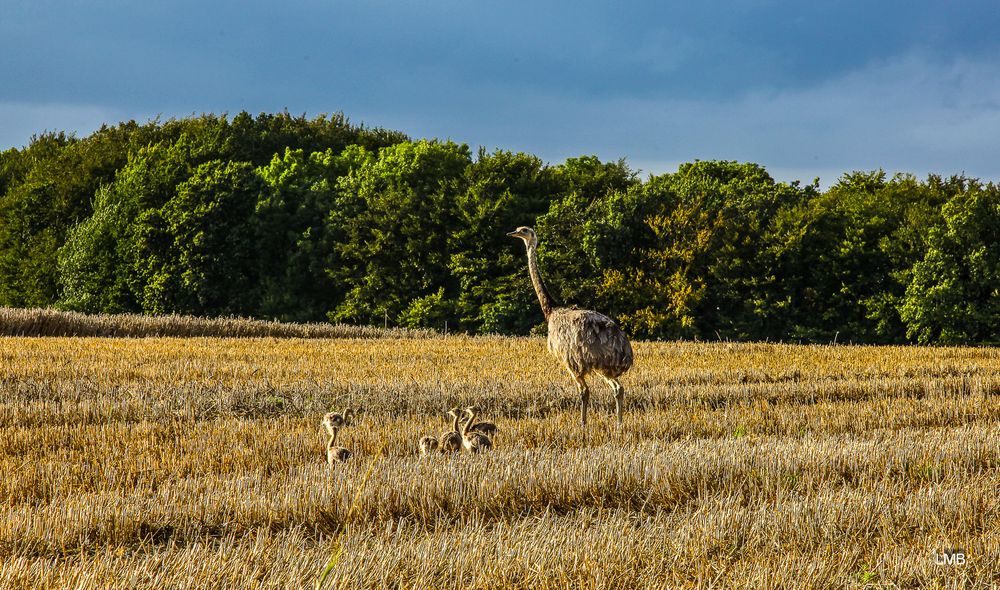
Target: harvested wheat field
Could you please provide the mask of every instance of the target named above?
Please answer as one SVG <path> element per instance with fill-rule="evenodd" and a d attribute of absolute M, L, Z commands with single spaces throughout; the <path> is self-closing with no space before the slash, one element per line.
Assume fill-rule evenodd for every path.
<path fill-rule="evenodd" d="M 0 338 L 0 588 L 314 588 L 326 568 L 326 588 L 472 588 L 995 588 L 1000 586 L 1000 352 L 993 349 L 824 346 L 760 344 L 636 343 L 636 366 L 621 380 L 627 389 L 624 428 L 612 418 L 613 398 L 600 379 L 592 379 L 594 410 L 583 431 L 573 381 L 546 352 L 543 339 L 487 337 L 296 339 L 254 338 Z M 447 408 L 474 404 L 499 427 L 492 453 L 418 456 L 417 439 L 450 430 Z M 363 419 L 342 430 L 337 442 L 355 453 L 347 463 L 327 466 L 323 412 L 364 405 Z"/>

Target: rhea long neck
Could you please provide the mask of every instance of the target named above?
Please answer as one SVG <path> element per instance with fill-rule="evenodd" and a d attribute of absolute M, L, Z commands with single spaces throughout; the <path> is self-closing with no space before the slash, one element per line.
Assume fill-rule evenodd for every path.
<path fill-rule="evenodd" d="M 547 290 L 542 279 L 538 268 L 536 246 L 528 244 L 527 249 L 529 273 L 545 319 L 548 320 L 555 306 L 553 299 Z"/>

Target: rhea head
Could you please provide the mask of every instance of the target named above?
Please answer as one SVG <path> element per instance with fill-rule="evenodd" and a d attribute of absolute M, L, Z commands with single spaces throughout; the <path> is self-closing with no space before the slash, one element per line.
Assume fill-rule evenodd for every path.
<path fill-rule="evenodd" d="M 536 234 L 532 228 L 525 226 L 520 226 L 515 231 L 506 233 L 508 236 L 522 239 L 528 248 L 538 247 L 538 240 Z"/>
<path fill-rule="evenodd" d="M 332 435 L 335 430 L 345 426 L 346 420 L 342 414 L 333 412 L 329 412 L 324 415 L 321 425 L 324 426 Z"/>

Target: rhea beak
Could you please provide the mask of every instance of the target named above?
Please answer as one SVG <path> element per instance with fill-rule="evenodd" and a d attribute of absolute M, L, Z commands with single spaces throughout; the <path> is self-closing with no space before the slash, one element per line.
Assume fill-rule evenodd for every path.
<path fill-rule="evenodd" d="M 515 231 L 513 232 L 507 232 L 507 234 L 505 235 L 512 237 L 520 237 L 519 233 Z"/>

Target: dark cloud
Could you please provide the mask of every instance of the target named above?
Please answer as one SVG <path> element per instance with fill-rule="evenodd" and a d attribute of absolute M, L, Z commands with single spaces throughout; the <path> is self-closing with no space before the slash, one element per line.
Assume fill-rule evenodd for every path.
<path fill-rule="evenodd" d="M 745 2 L 540 3 L 515 0 L 505 3 L 348 1 L 330 0 L 288 3 L 187 1 L 154 3 L 17 0 L 4 7 L 0 36 L 0 147 L 26 143 L 30 129 L 70 128 L 85 134 L 109 118 L 186 116 L 190 113 L 282 110 L 315 114 L 342 109 L 352 120 L 495 147 L 532 151 L 553 159 L 589 152 L 612 158 L 625 156 L 653 167 L 694 157 L 747 159 L 785 170 L 838 170 L 846 166 L 933 169 L 967 158 L 970 166 L 986 168 L 971 148 L 986 149 L 997 102 L 996 73 L 1000 58 L 999 13 L 984 0 L 946 7 L 934 2 L 825 3 Z"/>

